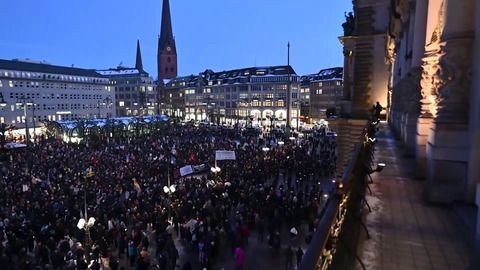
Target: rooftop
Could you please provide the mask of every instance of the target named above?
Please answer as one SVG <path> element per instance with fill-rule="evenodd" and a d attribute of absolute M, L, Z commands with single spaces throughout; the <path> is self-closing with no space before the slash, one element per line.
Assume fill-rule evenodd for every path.
<path fill-rule="evenodd" d="M 289 74 L 293 76 L 298 76 L 294 70 L 291 66 L 268 66 L 266 67 L 252 67 L 218 72 L 208 69 L 198 75 L 193 75 L 178 77 L 168 80 L 164 80 L 164 84 L 171 88 L 175 82 L 176 83 L 185 82 L 185 86 L 195 86 L 199 80 L 203 80 L 204 85 L 209 81 L 220 81 L 224 84 L 244 83 L 249 78 L 267 77 L 280 76 L 285 76 Z"/>
<path fill-rule="evenodd" d="M 335 67 L 333 68 L 323 69 L 318 72 L 319 73 L 313 74 L 305 75 L 301 77 L 301 81 L 304 82 L 312 82 L 330 80 L 342 80 L 343 78 L 343 68 L 341 67 Z"/>
<path fill-rule="evenodd" d="M 120 66 L 116 67 L 118 68 L 112 68 L 105 70 L 97 70 L 98 73 L 105 76 L 122 76 L 129 75 L 144 74 L 148 76 L 148 73 L 142 70 L 136 69 L 137 68 L 132 68 Z"/>
<path fill-rule="evenodd" d="M 28 59 L 24 60 L 15 59 L 11 60 L 0 59 L 0 69 L 20 71 L 37 72 L 57 74 L 68 75 L 82 76 L 89 77 L 104 77 L 92 69 L 87 69 L 71 67 L 52 65 L 45 62 L 36 62 Z"/>

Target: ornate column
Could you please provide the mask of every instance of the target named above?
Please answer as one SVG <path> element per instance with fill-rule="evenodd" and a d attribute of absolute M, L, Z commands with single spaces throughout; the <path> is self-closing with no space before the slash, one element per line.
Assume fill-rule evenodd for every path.
<path fill-rule="evenodd" d="M 415 3 L 414 30 L 415 28 L 414 33 L 412 53 L 412 67 L 418 67 L 422 65 L 422 60 L 425 50 L 425 39 L 427 23 L 428 9 L 428 0 L 416 0 Z"/>
<path fill-rule="evenodd" d="M 425 50 L 422 60 L 420 89 L 420 113 L 417 121 L 415 154 L 417 166 L 417 177 L 426 177 L 427 159 L 426 146 L 429 133 L 433 124 L 433 119 L 436 114 L 436 92 L 435 88 L 436 83 L 436 75 L 439 68 L 440 36 L 443 29 L 444 14 L 443 9 L 443 0 L 429 0 L 427 10 L 427 19 L 425 27 Z"/>
<path fill-rule="evenodd" d="M 438 68 L 433 78 L 433 95 L 435 99 L 430 104 L 431 112 L 435 117 L 428 139 L 427 149 L 427 194 L 430 201 L 448 203 L 457 200 L 465 200 L 467 192 L 467 179 L 469 148 L 469 140 L 468 123 L 469 105 L 468 101 L 471 82 L 470 74 L 472 65 L 473 25 L 473 13 L 475 1 L 471 0 L 456 1 L 452 0 L 445 0 L 443 7 L 444 13 L 444 27 L 434 32 L 433 38 L 437 33 L 440 38 L 440 45 Z"/>
<path fill-rule="evenodd" d="M 468 186 L 468 199 L 475 198 L 477 207 L 480 207 L 480 166 L 477 165 L 480 164 L 480 106 L 478 106 L 480 103 L 480 50 L 474 50 L 474 60 L 472 76 L 473 77 L 470 98 L 470 146 L 471 151 L 469 159 Z M 480 46 L 480 20 L 480 4 L 477 4 L 475 8 L 475 35 L 477 38 L 475 39 L 474 48 L 479 48 Z M 475 242 L 475 249 L 474 254 L 480 254 L 480 211 L 477 211 Z M 480 257 L 476 255 L 471 265 L 480 265 Z"/>
<path fill-rule="evenodd" d="M 469 201 L 473 201 L 476 196 L 480 199 L 480 193 L 475 189 L 480 183 L 480 166 L 477 165 L 480 164 L 480 84 L 480 51 L 475 49 L 473 53 L 472 80 L 472 85 L 470 89 L 470 106 L 469 119 L 470 147 L 471 151 L 469 159 L 468 186 L 468 195 Z M 480 48 L 480 24 L 480 4 L 477 4 L 475 8 L 475 28 L 474 33 L 476 38 L 474 42 L 474 48 Z M 479 252 L 480 250 L 480 221 L 478 225 L 479 229 L 477 233 Z M 480 206 L 478 202 L 476 206 Z M 479 213 L 479 221 L 480 219 L 480 211 Z"/>

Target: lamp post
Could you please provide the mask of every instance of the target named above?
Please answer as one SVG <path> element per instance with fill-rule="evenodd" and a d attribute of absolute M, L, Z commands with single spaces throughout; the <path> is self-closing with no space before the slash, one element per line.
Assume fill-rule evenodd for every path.
<path fill-rule="evenodd" d="M 87 188 L 86 181 L 87 177 L 89 177 L 93 176 L 93 172 L 91 167 L 87 173 L 85 180 L 84 197 L 84 218 L 82 218 L 78 221 L 77 226 L 80 230 L 85 230 L 85 237 L 84 242 L 87 260 L 89 256 L 89 250 L 92 243 L 91 235 L 90 232 L 90 228 L 94 226 L 95 221 L 96 221 L 94 217 L 88 217 L 87 206 L 87 199 L 86 201 L 87 193 Z"/>
<path fill-rule="evenodd" d="M 17 100 L 16 105 L 19 106 L 23 106 L 24 112 L 25 129 L 26 135 L 26 139 L 27 145 L 30 141 L 29 131 L 28 127 L 27 108 L 28 105 L 34 105 L 33 101 L 29 99 L 28 99 L 22 94 Z"/>
<path fill-rule="evenodd" d="M 170 175 L 171 155 L 169 155 L 169 158 L 167 166 L 167 186 L 164 186 L 163 189 L 164 193 L 170 198 L 170 197 L 174 192 L 175 194 L 176 189 L 175 185 L 173 185 L 171 184 Z M 170 204 L 168 207 L 168 220 L 170 223 L 171 213 L 171 206 Z M 171 204 L 171 202 L 169 203 Z"/>
<path fill-rule="evenodd" d="M 218 174 L 221 170 L 221 168 L 217 166 L 217 161 L 215 158 L 215 167 L 211 167 L 211 171 L 214 175 L 214 177 L 215 183 L 217 180 L 217 176 Z"/>

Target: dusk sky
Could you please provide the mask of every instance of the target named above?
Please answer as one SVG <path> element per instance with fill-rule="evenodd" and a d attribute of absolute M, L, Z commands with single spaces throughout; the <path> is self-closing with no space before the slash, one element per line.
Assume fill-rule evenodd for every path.
<path fill-rule="evenodd" d="M 173 29 L 177 46 L 179 75 L 197 74 L 207 68 L 219 71 L 244 67 L 287 64 L 287 42 L 291 41 L 291 63 L 298 74 L 317 73 L 320 69 L 336 66 L 343 66 L 342 49 L 337 37 L 343 33 L 341 25 L 344 20 L 344 12 L 351 10 L 351 0 L 330 1 L 324 0 L 245 0 L 241 1 L 225 0 L 170 0 Z M 140 38 L 144 67 L 152 76 L 156 76 L 156 61 L 158 38 L 160 28 L 162 0 L 127 1 L 123 0 L 89 0 L 77 1 L 55 0 L 18 0 L 2 2 L 2 15 L 0 19 L 0 59 L 27 58 L 46 61 L 53 64 L 100 69 L 115 67 L 121 62 L 126 66 L 134 66 L 136 39 Z"/>

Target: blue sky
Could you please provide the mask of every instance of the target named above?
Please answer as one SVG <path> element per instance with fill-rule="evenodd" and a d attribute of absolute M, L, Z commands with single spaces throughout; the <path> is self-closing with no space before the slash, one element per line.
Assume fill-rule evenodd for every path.
<path fill-rule="evenodd" d="M 170 0 L 173 28 L 177 46 L 179 75 L 196 74 L 208 68 L 217 71 L 254 66 L 277 65 L 287 64 L 287 42 L 291 41 L 291 63 L 298 74 L 314 73 L 323 68 L 343 65 L 342 49 L 337 37 L 342 34 L 341 24 L 344 19 L 344 12 L 351 10 L 351 0 L 241 0 Z M 1 5 L 2 9 L 0 20 L 0 59 L 26 58 L 45 60 L 53 64 L 102 69 L 116 66 L 121 62 L 127 66 L 134 66 L 136 39 L 140 39 L 144 66 L 147 71 L 156 76 L 156 53 L 161 17 L 162 0 L 138 0 L 134 1 L 120 0 L 20 0 L 10 1 L 4 0 Z"/>

